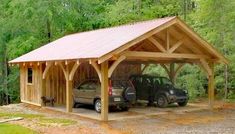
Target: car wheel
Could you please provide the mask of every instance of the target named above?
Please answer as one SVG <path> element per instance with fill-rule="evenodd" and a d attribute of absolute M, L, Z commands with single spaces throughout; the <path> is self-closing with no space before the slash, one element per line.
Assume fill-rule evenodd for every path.
<path fill-rule="evenodd" d="M 94 107 L 96 111 L 96 112 L 100 113 L 101 111 L 101 100 L 99 99 L 98 98 L 95 102 Z"/>
<path fill-rule="evenodd" d="M 161 95 L 157 97 L 157 106 L 161 108 L 162 108 L 166 107 L 168 103 L 166 97 L 163 95 Z"/>
<path fill-rule="evenodd" d="M 178 105 L 182 107 L 187 105 L 187 102 L 189 101 L 185 100 L 184 102 L 178 102 Z"/>

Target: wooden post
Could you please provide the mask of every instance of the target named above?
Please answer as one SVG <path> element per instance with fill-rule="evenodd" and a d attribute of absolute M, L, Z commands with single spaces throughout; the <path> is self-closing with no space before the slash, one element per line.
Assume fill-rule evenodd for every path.
<path fill-rule="evenodd" d="M 40 92 L 39 97 L 41 106 L 44 106 L 44 104 L 41 98 L 43 96 L 45 96 L 46 92 L 46 78 L 43 79 L 43 73 L 44 73 L 42 69 L 42 64 L 39 63 L 39 65 L 41 76 L 40 74 L 41 80 L 40 90 L 39 94 Z"/>
<path fill-rule="evenodd" d="M 73 104 L 72 99 L 72 81 L 68 80 L 66 80 L 66 111 L 68 112 L 72 112 L 72 102 Z"/>
<path fill-rule="evenodd" d="M 169 51 L 168 50 L 170 49 L 170 45 L 169 32 L 168 27 L 166 30 L 166 42 L 167 48 L 166 49 L 168 53 Z"/>
<path fill-rule="evenodd" d="M 104 121 L 108 121 L 108 61 L 104 61 L 106 62 L 101 63 L 101 120 Z"/>
<path fill-rule="evenodd" d="M 209 105 L 210 108 L 213 109 L 214 101 L 214 64 L 213 63 L 209 63 L 209 67 L 210 67 L 212 73 L 210 74 L 212 75 L 208 75 L 208 91 Z"/>
<path fill-rule="evenodd" d="M 72 102 L 73 104 L 72 99 L 72 80 L 69 80 L 69 76 L 70 72 L 69 74 L 69 68 L 67 64 L 66 67 L 66 71 L 65 69 L 66 74 L 65 72 L 66 82 L 66 111 L 68 112 L 72 112 Z"/>
<path fill-rule="evenodd" d="M 169 73 L 169 77 L 171 81 L 173 84 L 174 86 L 175 82 L 175 63 L 171 63 L 170 66 Z"/>

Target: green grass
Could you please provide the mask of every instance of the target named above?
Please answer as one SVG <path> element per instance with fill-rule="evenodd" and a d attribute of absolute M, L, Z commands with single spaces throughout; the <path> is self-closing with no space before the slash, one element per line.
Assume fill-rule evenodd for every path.
<path fill-rule="evenodd" d="M 37 134 L 37 132 L 32 130 L 28 128 L 23 127 L 18 125 L 10 124 L 0 124 L 0 133 L 3 134 Z"/>
<path fill-rule="evenodd" d="M 66 126 L 75 124 L 78 122 L 71 120 L 67 119 L 55 118 L 40 118 L 39 120 L 39 124 L 42 125 L 46 125 L 44 126 L 49 125 L 54 125 L 57 124 L 55 125 Z"/>
<path fill-rule="evenodd" d="M 9 118 L 17 117 L 21 117 L 29 119 L 38 118 L 45 117 L 43 115 L 35 114 L 30 114 L 16 113 L 0 113 L 0 117 Z"/>

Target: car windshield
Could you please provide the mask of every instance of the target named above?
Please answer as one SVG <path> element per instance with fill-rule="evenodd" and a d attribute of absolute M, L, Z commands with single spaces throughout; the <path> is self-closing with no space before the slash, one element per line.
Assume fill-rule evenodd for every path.
<path fill-rule="evenodd" d="M 131 85 L 129 81 L 123 80 L 112 80 L 112 86 L 115 87 L 130 87 Z"/>
<path fill-rule="evenodd" d="M 163 77 L 162 80 L 162 84 L 164 85 L 168 85 L 166 84 L 171 85 L 172 85 L 172 82 L 168 79 Z"/>

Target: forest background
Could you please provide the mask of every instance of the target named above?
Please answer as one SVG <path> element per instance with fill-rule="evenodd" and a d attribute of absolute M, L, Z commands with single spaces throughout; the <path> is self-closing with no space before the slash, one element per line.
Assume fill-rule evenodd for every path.
<path fill-rule="evenodd" d="M 215 81 L 217 98 L 231 101 L 235 100 L 235 62 L 235 37 L 235 0 L 37 0 L 0 0 L 0 104 L 6 104 L 10 98 L 11 102 L 19 102 L 19 68 L 16 66 L 9 66 L 8 61 L 59 38 L 65 35 L 84 31 L 119 25 L 169 16 L 178 16 L 188 24 L 206 40 L 210 43 L 228 58 L 230 62 L 228 65 L 217 65 L 215 69 Z M 188 89 L 191 100 L 207 96 L 207 78 L 204 72 L 196 65 L 186 65 L 178 75 L 176 79 L 176 85 Z M 145 71 L 145 73 L 167 76 L 165 71 L 158 65 L 150 65 Z"/>

